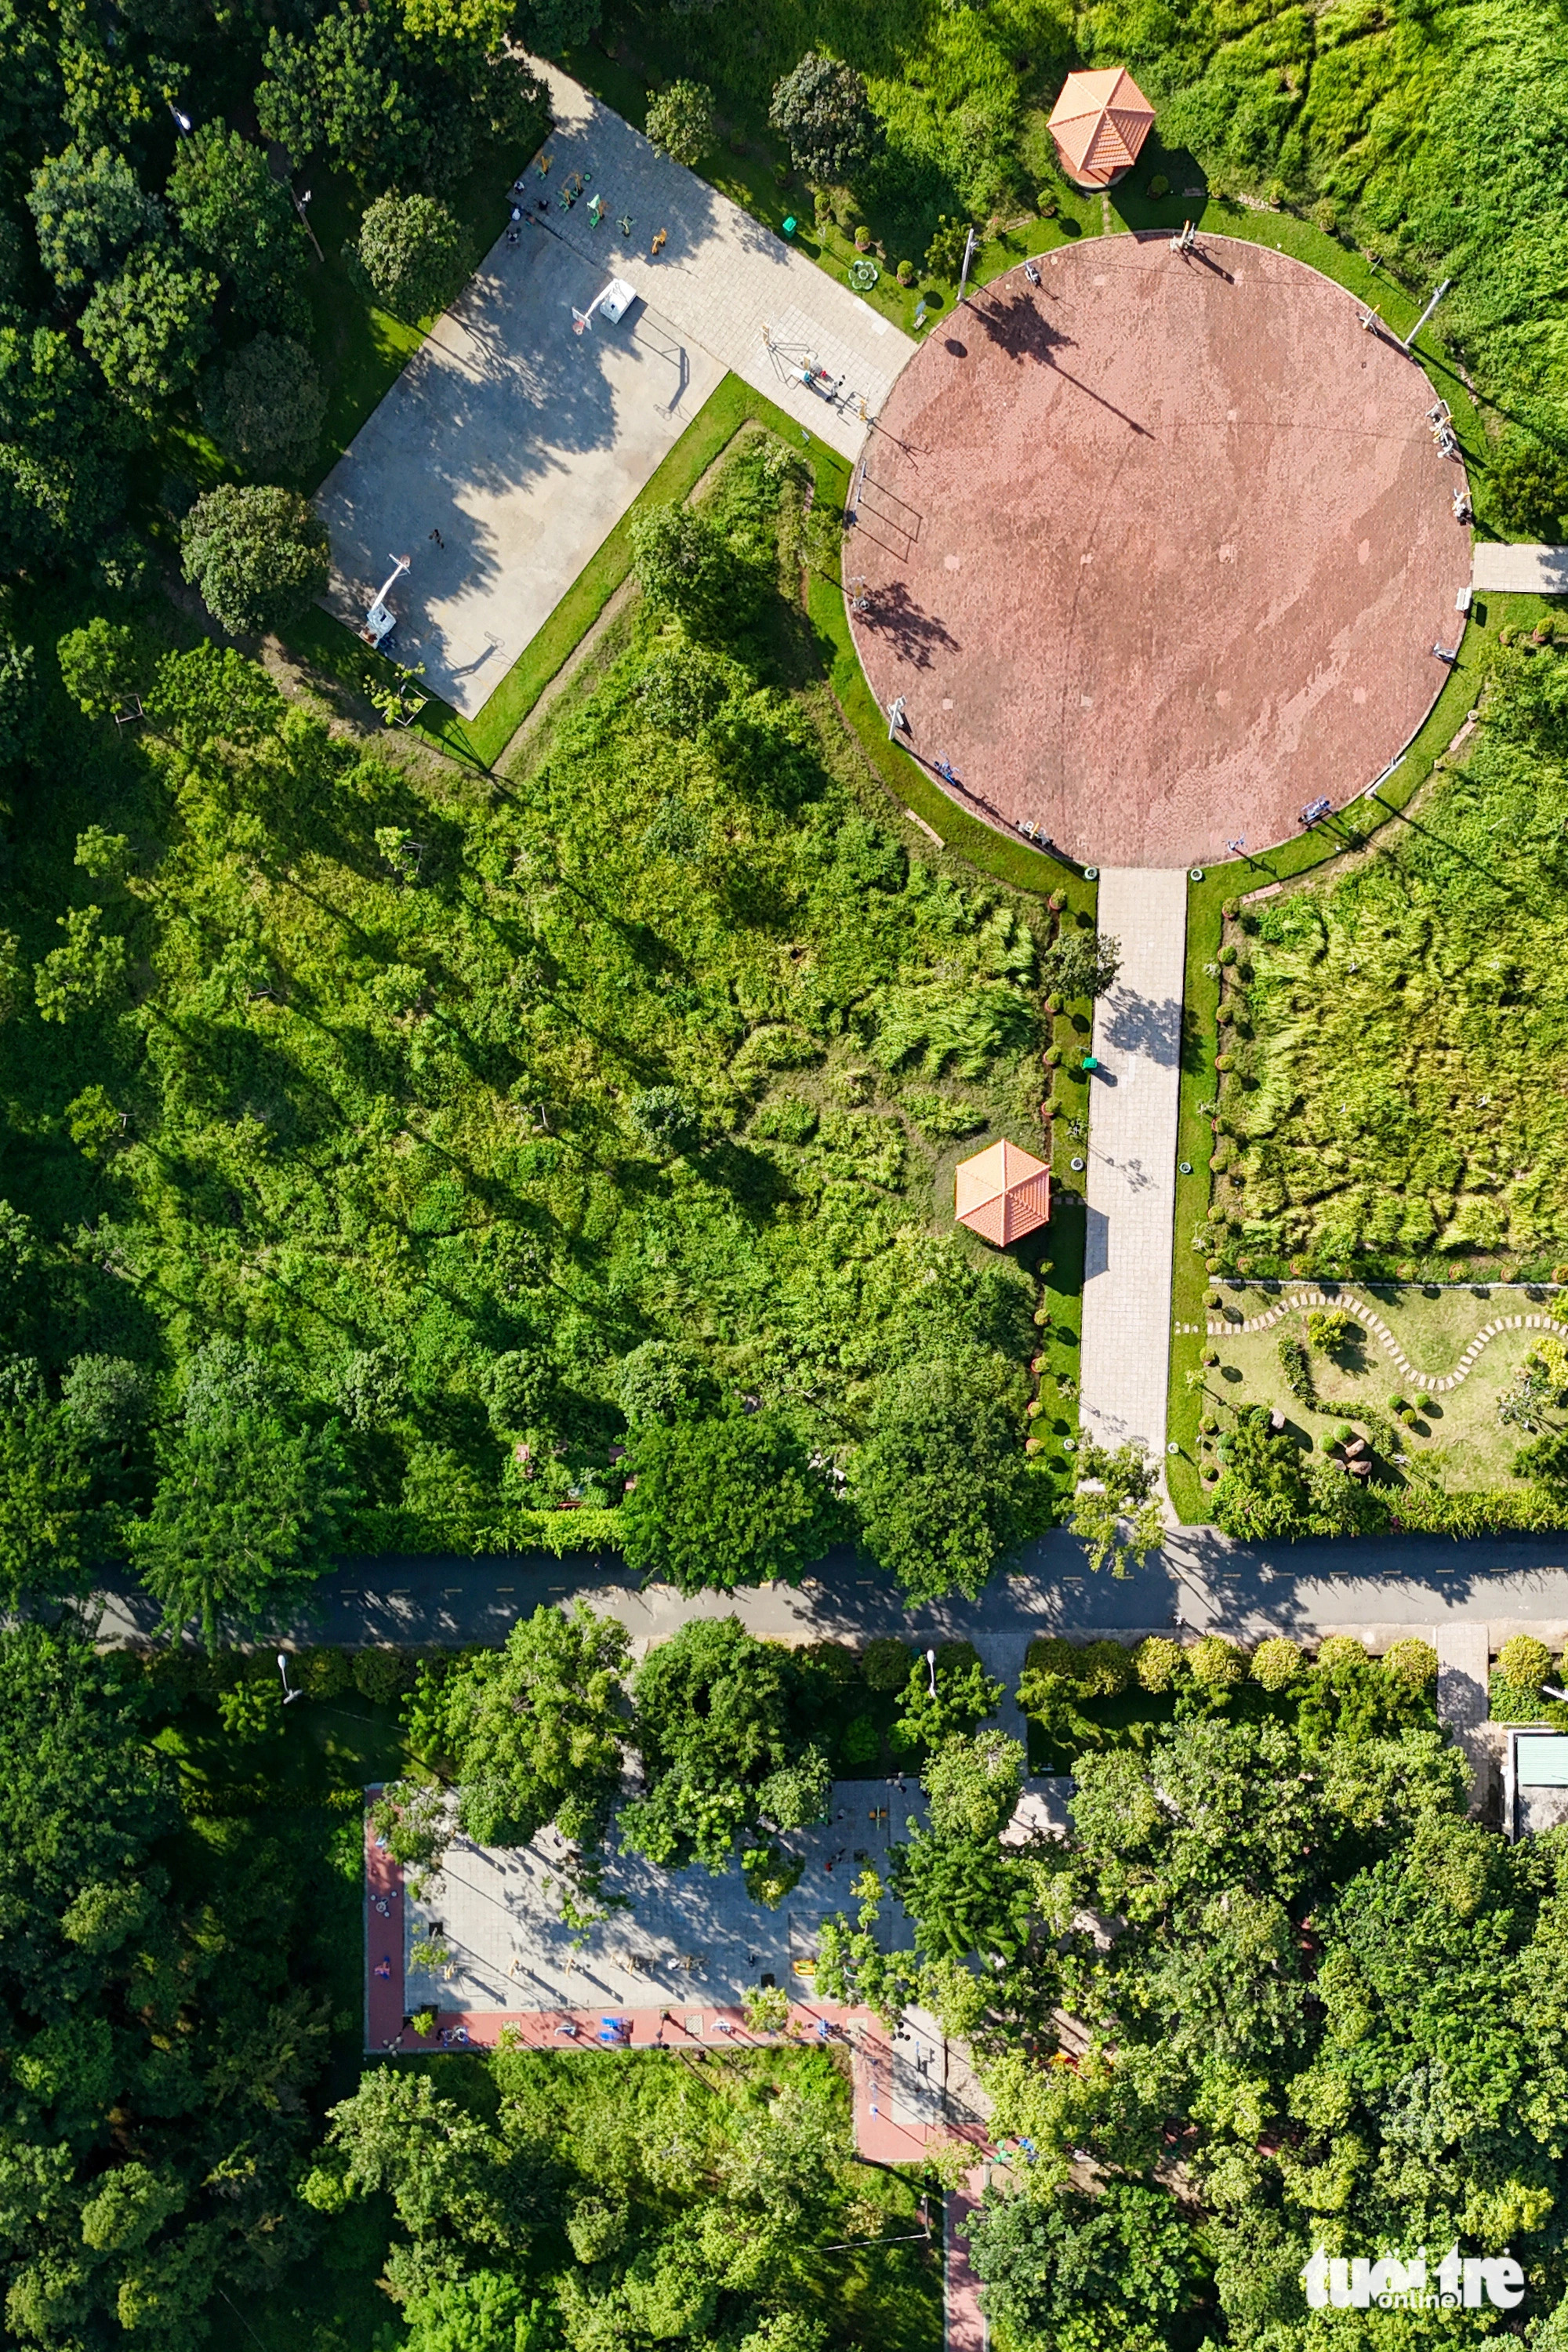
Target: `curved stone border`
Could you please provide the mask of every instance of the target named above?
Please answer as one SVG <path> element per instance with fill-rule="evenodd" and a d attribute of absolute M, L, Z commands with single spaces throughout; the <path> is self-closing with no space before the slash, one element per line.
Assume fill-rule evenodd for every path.
<path fill-rule="evenodd" d="M 1269 1329 L 1292 1312 L 1317 1307 L 1340 1308 L 1354 1317 L 1377 1339 L 1401 1374 L 1417 1389 L 1437 1395 L 1459 1386 L 1474 1367 L 1475 1360 L 1496 1336 L 1520 1328 L 1550 1330 L 1568 1340 L 1568 1325 L 1541 1312 L 1500 1318 L 1485 1325 L 1467 1348 L 1453 1373 L 1439 1378 L 1415 1370 L 1384 1322 L 1367 1303 L 1344 1295 L 1331 1297 L 1315 1288 L 1295 1293 L 1263 1314 L 1236 1323 L 1211 1315 L 1205 1328 L 1211 1339 L 1255 1333 Z"/>

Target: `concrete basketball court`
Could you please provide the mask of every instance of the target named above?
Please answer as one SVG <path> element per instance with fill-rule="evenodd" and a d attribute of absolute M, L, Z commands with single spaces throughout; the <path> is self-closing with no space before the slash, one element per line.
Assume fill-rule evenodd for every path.
<path fill-rule="evenodd" d="M 870 608 L 853 616 L 861 658 L 880 701 L 904 697 L 915 755 L 955 770 L 958 797 L 1010 826 L 1026 821 L 1075 857 L 1108 867 L 1176 867 L 1220 861 L 1238 835 L 1258 849 L 1297 831 L 1301 807 L 1323 795 L 1339 807 L 1379 776 L 1420 725 L 1447 674 L 1432 647 L 1457 646 L 1471 561 L 1469 533 L 1451 509 L 1462 467 L 1438 453 L 1424 415 L 1436 395 L 1416 362 L 1360 323 L 1361 305 L 1314 270 L 1258 245 L 1206 236 L 1185 256 L 1163 234 L 1100 237 L 1041 257 L 1038 290 L 1017 269 L 993 282 L 931 337 L 894 387 L 868 446 L 846 571 L 867 580 Z"/>
<path fill-rule="evenodd" d="M 330 532 L 333 569 L 328 608 L 356 627 L 396 555 L 410 553 L 414 564 L 391 598 L 399 621 L 395 654 L 405 666 L 425 665 L 424 683 L 467 717 L 476 714 L 724 374 L 721 362 L 687 341 L 656 308 L 640 301 L 616 328 L 596 320 L 581 338 L 572 332 L 572 305 L 585 310 L 607 274 L 547 235 L 531 232 L 527 242 L 496 247 L 457 306 L 444 315 L 323 485 L 316 502 Z"/>

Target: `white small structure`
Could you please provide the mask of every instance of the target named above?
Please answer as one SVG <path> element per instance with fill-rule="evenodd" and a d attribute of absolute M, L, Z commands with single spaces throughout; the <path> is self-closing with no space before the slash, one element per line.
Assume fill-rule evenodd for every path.
<path fill-rule="evenodd" d="M 1568 1736 L 1544 1727 L 1508 1730 L 1505 1755 L 1503 1829 L 1510 1842 L 1568 1822 Z"/>
<path fill-rule="evenodd" d="M 399 579 L 411 569 L 411 557 L 393 555 L 390 559 L 395 567 L 380 590 L 368 611 L 360 633 L 363 641 L 377 648 L 392 635 L 396 625 L 396 617 L 386 601 Z"/>
<path fill-rule="evenodd" d="M 613 277 L 584 311 L 573 305 L 572 313 L 574 332 L 580 335 L 585 331 L 595 312 L 602 310 L 605 320 L 613 325 L 620 322 L 630 304 L 637 299 L 636 290 L 629 282 L 618 277 Z"/>

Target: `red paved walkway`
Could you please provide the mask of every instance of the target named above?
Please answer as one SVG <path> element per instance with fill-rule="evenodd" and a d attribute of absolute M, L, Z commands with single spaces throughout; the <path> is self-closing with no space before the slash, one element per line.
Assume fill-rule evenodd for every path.
<path fill-rule="evenodd" d="M 980 2283 L 969 2261 L 969 2242 L 958 2226 L 980 2206 L 988 2168 L 978 2165 L 971 2171 L 966 2188 L 948 2193 L 945 2202 L 944 2294 L 946 2352 L 985 2352 L 989 2330 L 979 2303 Z"/>
<path fill-rule="evenodd" d="M 1447 673 L 1431 648 L 1458 643 L 1457 596 L 1470 580 L 1470 535 L 1451 509 L 1463 468 L 1436 450 L 1424 414 L 1436 395 L 1416 362 L 1360 325 L 1359 303 L 1306 266 L 1260 245 L 1204 235 L 1196 255 L 1173 256 L 1168 236 L 1115 234 L 1041 257 L 1037 289 L 1016 268 L 937 326 L 893 387 L 872 437 L 845 572 L 867 581 L 870 605 L 852 622 L 869 679 L 882 704 L 904 697 L 914 753 L 952 766 L 965 795 L 1008 825 L 1028 819 L 1069 853 L 1103 866 L 1180 867 L 1218 862 L 1237 835 L 1256 850 L 1292 835 L 1302 806 L 1325 794 L 1337 808 L 1373 782 L 1422 722 Z"/>

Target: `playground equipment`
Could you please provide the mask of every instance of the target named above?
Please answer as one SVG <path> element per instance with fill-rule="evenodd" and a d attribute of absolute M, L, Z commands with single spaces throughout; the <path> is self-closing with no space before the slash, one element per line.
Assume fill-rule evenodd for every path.
<path fill-rule="evenodd" d="M 618 324 L 631 303 L 636 299 L 636 290 L 626 280 L 614 276 L 584 311 L 572 306 L 573 331 L 579 336 L 587 329 L 595 313 L 601 311 L 608 323 Z"/>
<path fill-rule="evenodd" d="M 363 641 L 378 650 L 396 629 L 396 617 L 390 608 L 387 600 L 399 579 L 411 569 L 411 557 L 392 555 L 394 570 L 375 596 L 359 633 Z"/>

